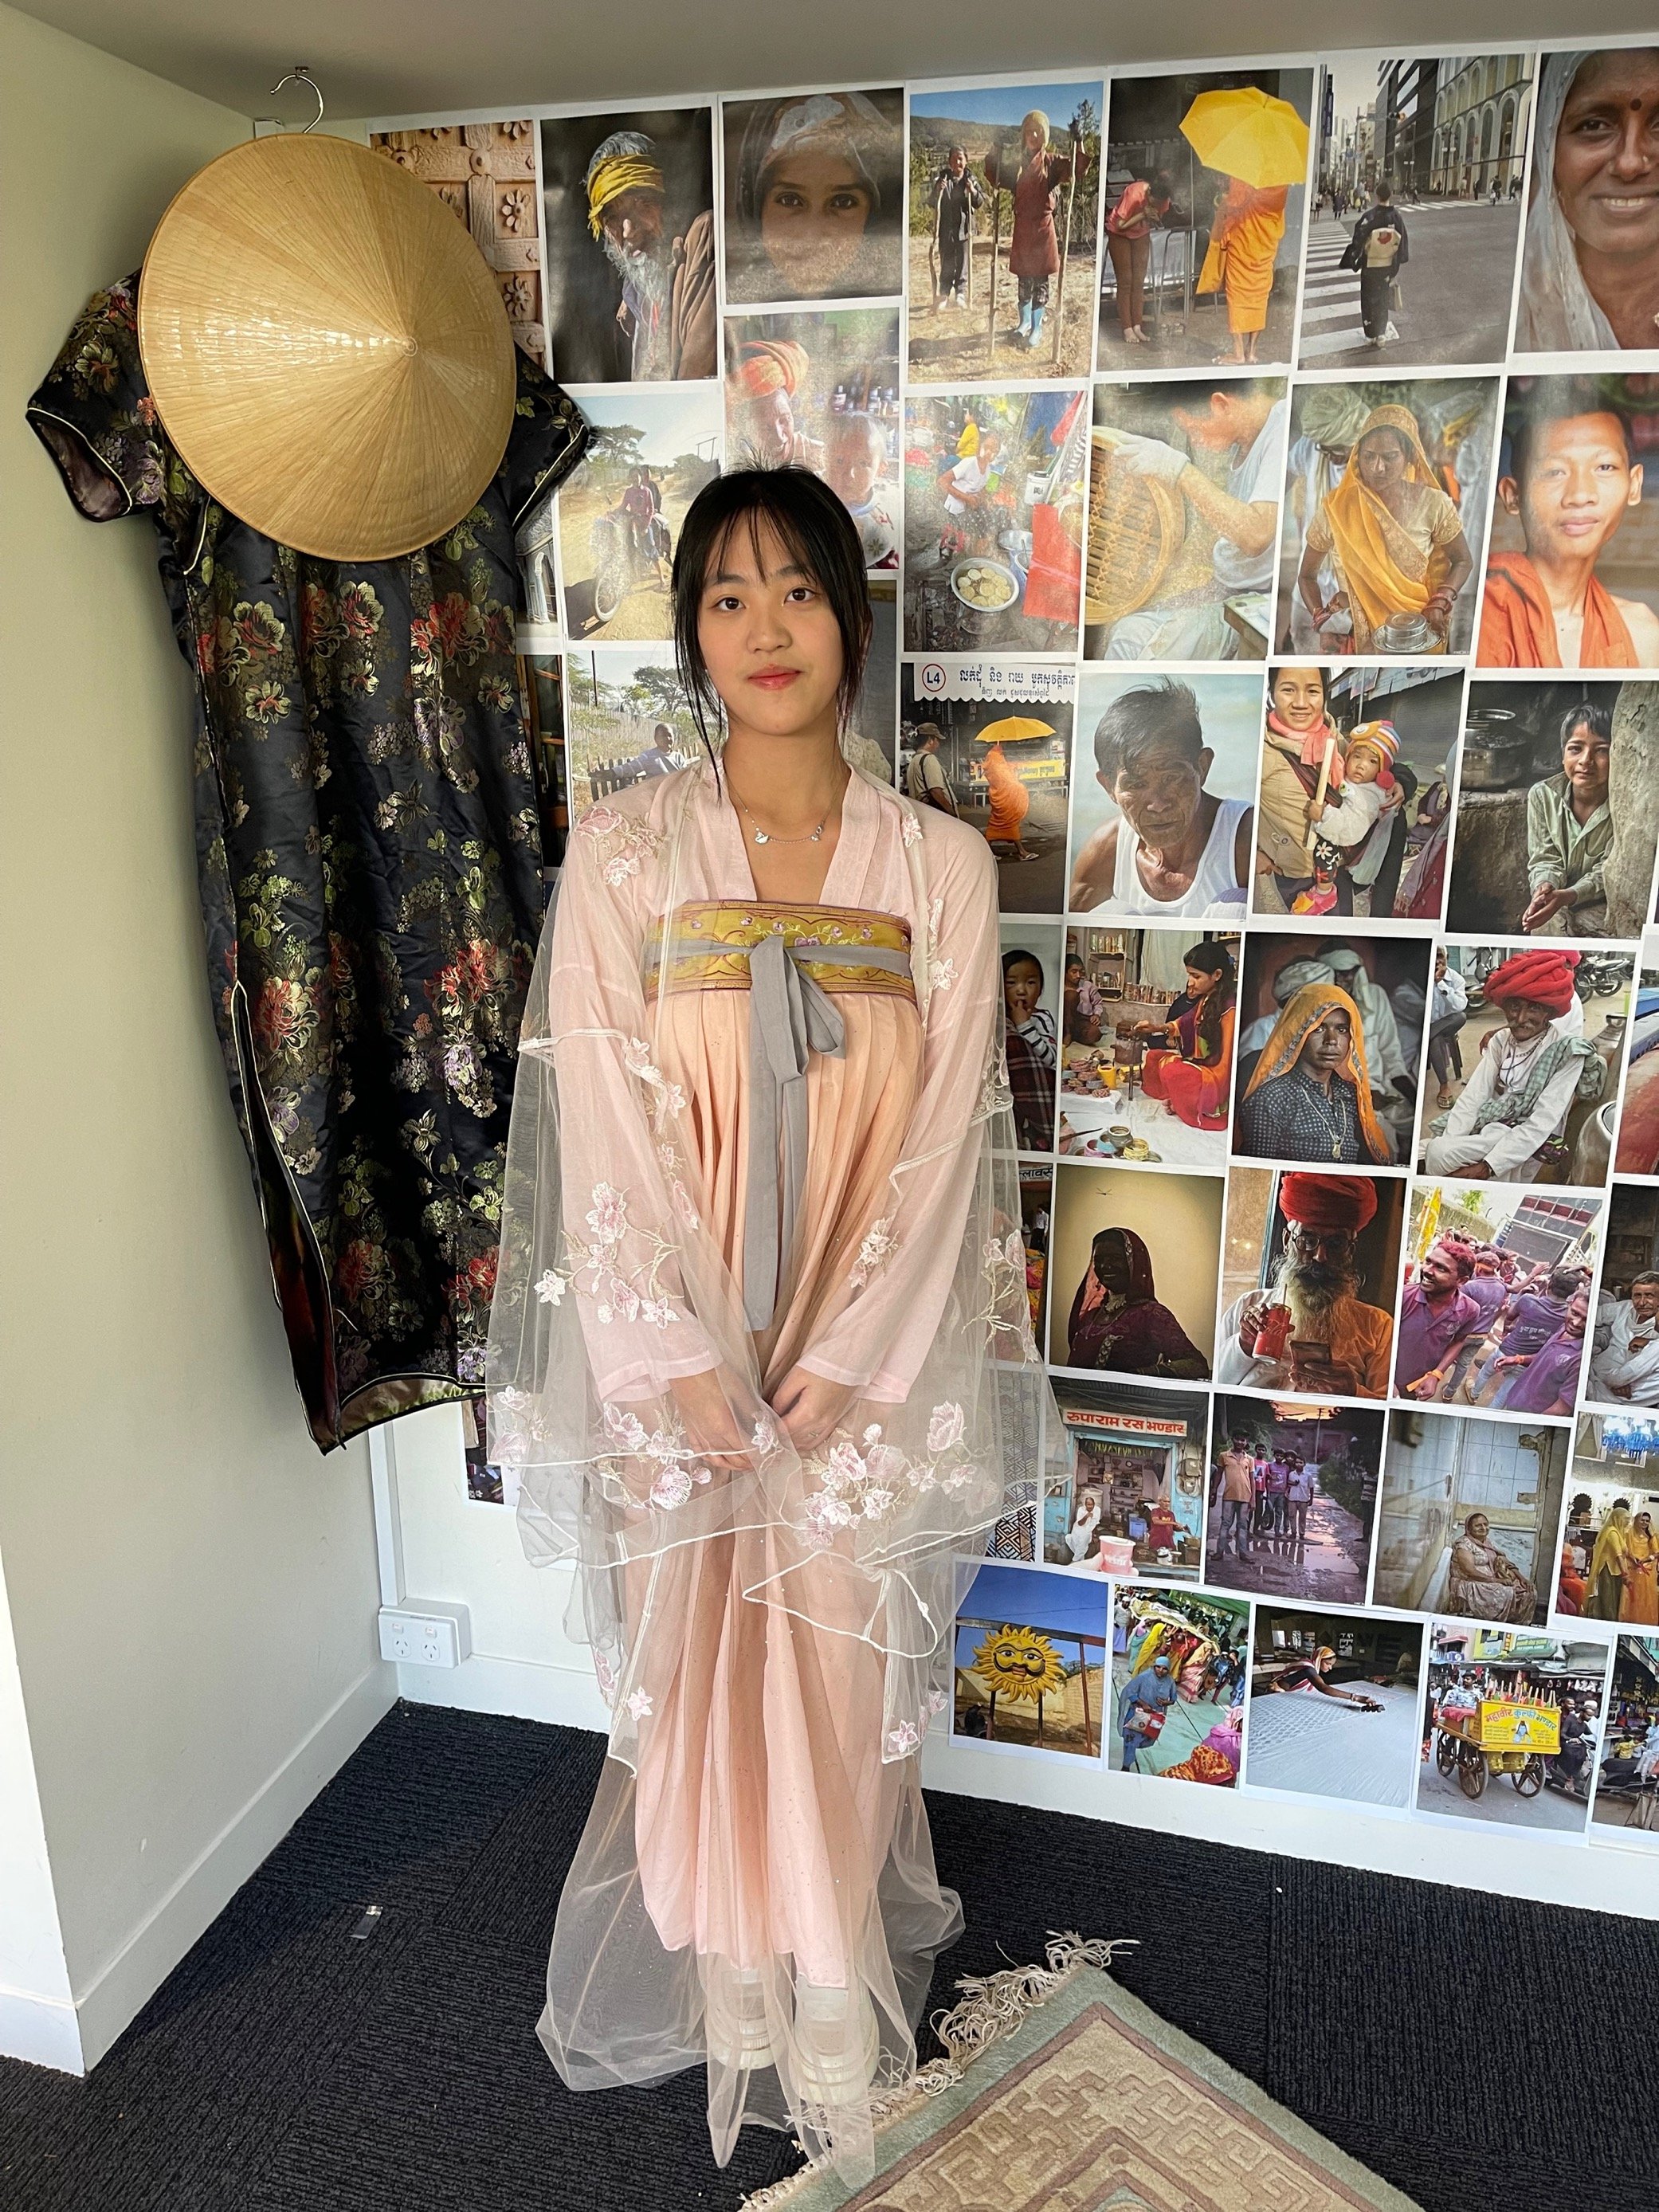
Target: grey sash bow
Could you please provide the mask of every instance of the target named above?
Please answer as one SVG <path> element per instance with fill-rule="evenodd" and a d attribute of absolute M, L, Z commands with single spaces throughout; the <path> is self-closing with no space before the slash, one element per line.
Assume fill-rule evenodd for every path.
<path fill-rule="evenodd" d="M 787 944 L 781 933 L 763 938 L 750 951 L 750 1119 L 743 1266 L 745 1323 L 751 1332 L 769 1327 L 788 1281 L 796 1224 L 805 1176 L 809 1139 L 807 1068 L 811 1052 L 840 1058 L 845 1053 L 845 1023 L 830 995 L 804 971 L 804 964 L 873 967 L 908 975 L 909 956 L 894 950 L 863 945 Z M 780 1122 L 784 1138 L 781 1205 L 778 1157 Z"/>

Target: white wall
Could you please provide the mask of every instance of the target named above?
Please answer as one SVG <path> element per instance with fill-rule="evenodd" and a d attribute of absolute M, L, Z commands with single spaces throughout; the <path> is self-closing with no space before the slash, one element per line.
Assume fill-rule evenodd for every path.
<path fill-rule="evenodd" d="M 0 1644 L 0 2049 L 64 2065 L 95 2059 L 392 1700 L 396 1685 L 377 1656 L 373 1529 L 363 1446 L 322 1460 L 308 1439 L 290 1376 L 246 1158 L 230 1112 L 210 1015 L 190 813 L 191 724 L 185 672 L 167 626 L 150 525 L 137 518 L 96 527 L 77 517 L 21 411 L 89 291 L 134 269 L 170 195 L 204 162 L 248 133 L 244 118 L 0 6 L 0 188 L 6 251 L 0 329 L 0 898 L 3 902 L 0 1342 L 6 1347 L 0 1538 L 11 1632 Z"/>

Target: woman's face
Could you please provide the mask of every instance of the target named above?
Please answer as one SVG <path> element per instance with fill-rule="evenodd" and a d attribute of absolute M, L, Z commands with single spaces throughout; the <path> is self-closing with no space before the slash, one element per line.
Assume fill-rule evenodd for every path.
<path fill-rule="evenodd" d="M 1599 804 L 1607 798 L 1609 779 L 1610 743 L 1582 721 L 1574 725 L 1563 745 L 1562 768 L 1577 798 Z"/>
<path fill-rule="evenodd" d="M 1381 428 L 1367 434 L 1359 442 L 1357 459 L 1358 474 L 1367 488 L 1382 496 L 1403 482 L 1409 456 L 1405 442 L 1393 428 Z"/>
<path fill-rule="evenodd" d="M 1489 1532 L 1489 1522 L 1486 1515 L 1478 1513 L 1470 1516 L 1466 1524 L 1466 1532 L 1476 1542 L 1485 1542 Z"/>
<path fill-rule="evenodd" d="M 828 149 L 805 150 L 786 156 L 766 177 L 760 211 L 760 239 L 768 259 L 791 291 L 804 297 L 832 295 L 860 251 L 873 207 L 869 186 L 851 161 Z"/>
<path fill-rule="evenodd" d="M 816 733 L 833 714 L 845 660 L 839 624 L 827 596 L 802 573 L 769 524 L 763 522 L 757 534 L 740 521 L 713 556 L 699 602 L 697 636 L 711 681 L 732 726 L 772 735 Z"/>
<path fill-rule="evenodd" d="M 1005 972 L 1004 983 L 1005 1005 L 1007 1019 L 1012 1025 L 1019 1026 L 1030 1020 L 1038 1008 L 1042 985 L 1042 975 L 1036 961 L 1024 957 L 1013 962 Z"/>
<path fill-rule="evenodd" d="M 1188 966 L 1185 969 L 1185 985 L 1188 997 L 1196 1000 L 1201 999 L 1215 988 L 1219 977 L 1214 973 Z"/>
<path fill-rule="evenodd" d="M 1279 669 L 1273 678 L 1272 698 L 1278 717 L 1291 729 L 1303 733 L 1317 727 L 1325 717 L 1325 690 L 1323 675 L 1317 668 L 1289 666 Z"/>
<path fill-rule="evenodd" d="M 1298 1055 L 1298 1063 L 1315 1073 L 1329 1073 L 1343 1066 L 1350 1045 L 1350 1023 L 1348 1015 L 1340 1008 L 1328 1010 L 1309 1034 Z"/>
<path fill-rule="evenodd" d="M 1028 157 L 1033 157 L 1044 150 L 1046 141 L 1042 127 L 1033 122 L 1028 122 L 1024 127 L 1022 133 L 1022 141 L 1024 150 Z"/>
<path fill-rule="evenodd" d="M 1580 247 L 1609 257 L 1643 258 L 1659 253 L 1659 50 L 1640 49 L 1596 54 L 1581 67 L 1570 90 L 1557 132 L 1553 166 L 1554 185 L 1565 219 Z"/>
<path fill-rule="evenodd" d="M 1096 1241 L 1091 1252 L 1092 1271 L 1104 1289 L 1115 1294 L 1125 1294 L 1130 1287 L 1131 1272 L 1128 1253 L 1122 1237 L 1109 1233 Z"/>

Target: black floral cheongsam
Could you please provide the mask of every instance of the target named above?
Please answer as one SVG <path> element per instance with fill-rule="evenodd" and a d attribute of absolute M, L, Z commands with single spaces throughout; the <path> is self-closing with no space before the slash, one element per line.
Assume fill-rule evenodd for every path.
<path fill-rule="evenodd" d="M 93 297 L 27 410 L 82 514 L 100 521 L 147 508 L 160 534 L 160 567 L 179 644 L 196 678 L 195 816 L 211 998 L 233 1100 L 252 1158 L 297 1382 L 314 1440 L 325 1450 L 385 1419 L 482 1388 L 517 1037 L 543 910 L 536 799 L 515 657 L 516 532 L 581 457 L 587 426 L 571 400 L 519 353 L 517 412 L 501 466 L 475 506 L 441 541 L 395 561 L 318 560 L 264 538 L 207 495 L 167 440 L 144 380 L 137 338 L 137 276 Z"/>

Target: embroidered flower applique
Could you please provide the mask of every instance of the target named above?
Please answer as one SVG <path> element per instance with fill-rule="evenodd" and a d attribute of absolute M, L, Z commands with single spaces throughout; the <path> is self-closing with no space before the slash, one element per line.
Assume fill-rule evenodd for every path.
<path fill-rule="evenodd" d="M 944 1709 L 948 1700 L 943 1690 L 936 1688 L 929 1692 L 915 1720 L 904 1720 L 889 1732 L 885 1739 L 885 1756 L 890 1761 L 908 1756 L 919 1748 L 932 1718 Z"/>
<path fill-rule="evenodd" d="M 602 1424 L 606 1435 L 621 1455 L 655 1464 L 655 1470 L 646 1494 L 650 1504 L 661 1510 L 672 1511 L 685 1504 L 696 1487 L 711 1483 L 714 1471 L 703 1462 L 676 1420 L 649 1430 L 632 1409 L 608 1402 L 602 1408 Z M 620 1502 L 637 1504 L 639 1483 L 612 1461 L 600 1462 L 602 1471 L 612 1480 Z"/>
<path fill-rule="evenodd" d="M 902 843 L 908 848 L 921 842 L 924 835 L 920 820 L 913 812 L 907 809 L 902 812 L 901 828 Z"/>
<path fill-rule="evenodd" d="M 804 1534 L 819 1549 L 833 1544 L 836 1533 L 860 1521 L 882 1522 L 907 1500 L 937 1488 L 951 1493 L 963 1489 L 980 1470 L 966 1443 L 966 1419 L 961 1405 L 948 1401 L 933 1407 L 927 1434 L 927 1458 L 917 1458 L 884 1439 L 880 1425 L 867 1426 L 857 1442 L 842 1433 L 805 1464 L 819 1485 L 803 1501 Z"/>
<path fill-rule="evenodd" d="M 580 833 L 611 848 L 601 855 L 600 870 L 605 883 L 615 888 L 639 872 L 641 860 L 659 852 L 666 842 L 665 835 L 647 822 L 635 820 L 615 807 L 601 805 L 590 808 L 576 825 Z"/>
<path fill-rule="evenodd" d="M 892 1216 L 887 1216 L 873 1223 L 862 1241 L 848 1279 L 850 1286 L 860 1289 L 866 1286 L 874 1275 L 884 1268 L 898 1249 L 898 1241 L 892 1232 Z"/>
<path fill-rule="evenodd" d="M 653 1709 L 652 1698 L 641 1688 L 635 1687 L 623 1702 L 624 1711 L 636 1722 L 652 1715 Z"/>
<path fill-rule="evenodd" d="M 534 1285 L 539 1301 L 556 1306 L 571 1285 L 592 1299 L 596 1320 L 603 1325 L 640 1320 L 665 1331 L 677 1320 L 676 1311 L 659 1279 L 665 1267 L 675 1258 L 673 1246 L 653 1231 L 629 1220 L 626 1194 L 605 1182 L 593 1184 L 585 1221 L 588 1240 L 568 1234 L 566 1257 L 559 1267 L 544 1270 Z M 645 1257 L 638 1266 L 623 1266 L 623 1242 L 632 1235 L 646 1246 Z"/>

